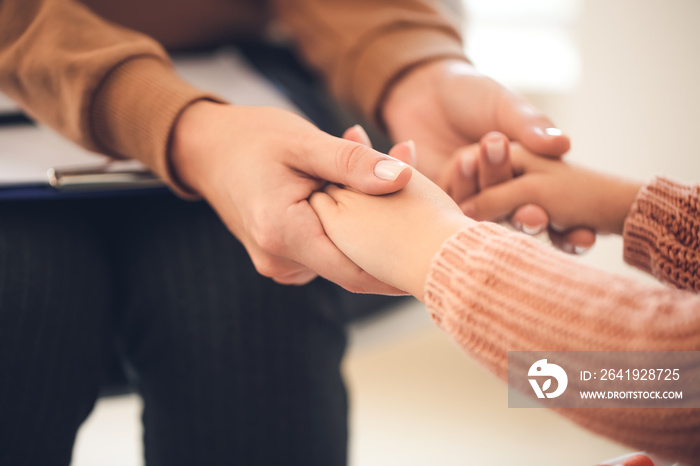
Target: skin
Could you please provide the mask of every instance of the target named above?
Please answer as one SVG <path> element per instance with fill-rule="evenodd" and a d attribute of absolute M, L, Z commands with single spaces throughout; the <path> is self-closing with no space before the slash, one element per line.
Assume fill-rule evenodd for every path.
<path fill-rule="evenodd" d="M 461 228 L 477 223 L 464 215 L 454 201 L 441 189 L 420 173 L 416 172 L 405 188 L 397 193 L 381 196 L 368 196 L 353 190 L 333 185 L 327 186 L 323 192 L 315 192 L 309 201 L 320 219 L 328 236 L 351 260 L 383 282 L 405 291 L 421 300 L 423 296 L 423 287 L 431 259 L 445 239 Z"/>
<path fill-rule="evenodd" d="M 414 139 L 417 149 L 417 168 L 451 195 L 458 204 L 481 189 L 490 186 L 493 182 L 478 177 L 476 170 L 466 174 L 462 167 L 468 167 L 470 162 L 463 159 L 467 147 L 493 131 L 503 133 L 508 139 L 517 141 L 531 151 L 549 158 L 558 159 L 570 149 L 570 139 L 555 127 L 553 122 L 521 96 L 511 91 L 479 72 L 467 62 L 458 60 L 439 60 L 422 64 L 397 82 L 387 95 L 381 116 L 394 140 Z M 511 223 L 521 231 L 536 233 L 547 228 L 549 220 L 545 211 L 539 206 L 531 204 L 520 207 L 511 215 Z M 553 242 L 569 253 L 588 248 L 595 242 L 595 231 L 578 228 L 570 231 L 559 232 L 550 230 Z"/>
<path fill-rule="evenodd" d="M 546 211 L 552 222 L 558 228 L 564 230 L 582 226 L 595 230 L 601 233 L 622 234 L 625 219 L 635 198 L 643 183 L 624 179 L 571 164 L 545 159 L 535 155 L 514 143 L 511 147 L 511 161 L 514 178 L 510 181 L 490 186 L 471 198 L 462 205 L 463 209 L 469 210 L 473 218 L 479 220 L 503 218 L 522 205 L 531 203 L 539 205 Z"/>
<path fill-rule="evenodd" d="M 355 292 L 399 293 L 367 274 L 342 254 L 326 236 L 318 219 L 307 201 L 312 192 L 321 189 L 327 180 L 349 186 L 369 194 L 383 194 L 401 189 L 411 176 L 411 168 L 362 144 L 330 136 L 296 115 L 276 108 L 232 106 L 200 101 L 186 109 L 175 128 L 172 147 L 172 163 L 181 182 L 207 200 L 230 230 L 245 246 L 258 272 L 285 284 L 305 284 L 320 275 Z M 378 162 L 389 160 L 404 167 L 395 180 L 383 180 L 374 175 L 374 167 Z"/>
<path fill-rule="evenodd" d="M 366 142 L 336 138 L 324 133 L 300 117 L 280 109 L 224 105 L 200 100 L 185 109 L 174 128 L 170 156 L 173 172 L 183 185 L 206 199 L 230 230 L 245 246 L 258 272 L 284 284 L 305 284 L 320 275 L 354 292 L 391 293 L 398 292 L 367 274 L 344 256 L 326 236 L 307 199 L 328 181 L 351 187 L 360 192 L 376 195 L 396 192 L 405 186 L 412 173 L 409 166 L 394 180 L 382 180 L 373 175 L 375 164 L 389 157 L 364 146 Z M 411 69 L 393 83 L 380 107 L 381 116 L 395 141 L 414 139 L 418 149 L 417 166 L 433 179 L 448 179 L 453 169 L 456 151 L 493 130 L 502 130 L 510 138 L 516 139 L 538 153 L 558 157 L 569 149 L 569 138 L 562 134 L 550 135 L 544 129 L 554 127 L 551 122 L 523 99 L 458 60 L 437 60 Z"/>
<path fill-rule="evenodd" d="M 441 188 L 419 173 L 414 174 L 407 186 L 399 192 L 382 196 L 368 196 L 354 190 L 332 185 L 312 195 L 310 202 L 320 219 L 327 234 L 340 250 L 365 271 L 396 288 L 404 290 L 422 300 L 423 288 L 432 258 L 446 239 L 460 229 L 475 224 L 474 220 L 462 214 L 462 209 Z M 469 199 L 476 217 L 505 216 L 523 204 L 533 202 L 543 207 L 554 222 L 565 227 L 584 226 L 604 232 L 621 233 L 623 224 L 641 184 L 624 180 L 555 160 L 549 160 L 531 153 L 518 144 L 509 146 L 511 168 L 514 178 L 486 189 Z M 489 137 L 469 149 L 477 152 L 485 150 Z"/>

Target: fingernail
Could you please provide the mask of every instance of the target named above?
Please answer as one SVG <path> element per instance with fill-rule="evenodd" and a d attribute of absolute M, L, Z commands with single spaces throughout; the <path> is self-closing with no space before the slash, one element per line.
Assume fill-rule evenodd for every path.
<path fill-rule="evenodd" d="M 569 254 L 574 254 L 576 253 L 574 245 L 568 243 L 564 243 L 561 248 L 562 250 L 563 251 Z"/>
<path fill-rule="evenodd" d="M 496 165 L 501 163 L 505 160 L 506 154 L 505 142 L 502 140 L 497 141 L 490 141 L 486 143 L 486 150 L 488 159 L 490 163 Z"/>
<path fill-rule="evenodd" d="M 533 129 L 537 134 L 551 136 L 553 137 L 562 136 L 564 132 L 557 128 L 552 127 L 546 128 L 541 128 L 537 127 Z"/>
<path fill-rule="evenodd" d="M 466 202 L 460 205 L 460 207 L 462 211 L 466 216 L 471 218 L 475 218 L 476 214 L 476 208 L 474 204 L 470 202 Z"/>
<path fill-rule="evenodd" d="M 521 224 L 521 231 L 529 235 L 533 235 L 533 236 L 541 233 L 544 229 L 544 225 L 540 224 L 541 225 L 533 225 Z"/>
<path fill-rule="evenodd" d="M 407 168 L 407 165 L 397 160 L 387 160 L 385 159 L 380 161 L 376 164 L 374 168 L 374 172 L 375 176 L 383 180 L 389 181 L 393 181 L 397 179 L 401 172 Z"/>
<path fill-rule="evenodd" d="M 578 255 L 583 254 L 589 250 L 589 247 L 579 246 L 574 246 L 574 253 Z"/>
<path fill-rule="evenodd" d="M 361 125 L 357 124 L 352 127 L 352 128 L 359 132 L 360 137 L 363 139 L 363 143 L 366 145 L 371 147 L 371 141 L 368 135 L 365 130 Z"/>
<path fill-rule="evenodd" d="M 565 232 L 567 228 L 563 226 L 553 222 L 552 223 L 551 221 L 550 226 L 554 231 L 559 232 Z"/>
<path fill-rule="evenodd" d="M 472 177 L 475 172 L 475 160 L 468 151 L 461 156 L 461 170 L 464 177 L 468 178 Z"/>
<path fill-rule="evenodd" d="M 413 140 L 409 140 L 405 142 L 409 148 L 411 157 L 411 164 L 414 168 L 415 167 L 417 163 L 417 154 L 415 142 Z"/>

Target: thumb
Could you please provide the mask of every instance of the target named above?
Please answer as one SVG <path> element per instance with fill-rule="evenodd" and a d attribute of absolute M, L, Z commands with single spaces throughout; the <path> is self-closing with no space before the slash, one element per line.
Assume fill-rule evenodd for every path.
<path fill-rule="evenodd" d="M 494 221 L 502 219 L 511 214 L 514 210 L 523 205 L 532 202 L 522 195 L 527 192 L 523 185 L 523 178 L 517 178 L 510 181 L 493 186 L 481 191 L 460 204 L 460 207 L 466 215 L 476 220 L 483 221 Z"/>
<path fill-rule="evenodd" d="M 374 195 L 391 193 L 402 189 L 408 182 L 413 171 L 410 166 L 388 155 L 381 153 L 362 144 L 329 136 L 324 143 L 315 145 L 299 168 L 295 167 L 303 172 L 324 180 L 351 187 L 361 192 Z"/>
<path fill-rule="evenodd" d="M 536 153 L 552 157 L 560 157 L 570 149 L 570 138 L 556 127 L 553 122 L 538 109 L 521 96 L 502 87 L 498 108 L 498 114 L 499 130 L 511 138 L 517 140 L 530 150 Z"/>

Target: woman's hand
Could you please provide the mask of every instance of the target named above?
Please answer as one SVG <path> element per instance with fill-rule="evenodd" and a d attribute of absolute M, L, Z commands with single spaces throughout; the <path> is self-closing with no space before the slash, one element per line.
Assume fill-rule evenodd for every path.
<path fill-rule="evenodd" d="M 378 195 L 394 192 L 404 187 L 411 176 L 411 167 L 361 144 L 330 136 L 295 114 L 277 108 L 232 106 L 200 101 L 186 109 L 175 128 L 172 149 L 172 160 L 174 171 L 183 184 L 204 197 L 213 207 L 230 230 L 245 246 L 258 272 L 286 284 L 305 284 L 320 275 L 352 291 L 360 292 L 395 293 L 399 291 L 380 282 L 364 272 L 341 253 L 327 237 L 318 218 L 307 200 L 313 192 L 322 188 L 327 181 L 340 183 L 365 193 Z"/>
<path fill-rule="evenodd" d="M 384 102 L 381 115 L 394 140 L 415 139 L 417 150 L 417 168 L 449 193 L 458 204 L 478 191 L 493 184 L 493 180 L 486 180 L 472 168 L 476 161 L 470 154 L 470 146 L 495 131 L 504 134 L 507 139 L 514 140 L 533 152 L 556 160 L 569 150 L 570 140 L 543 113 L 520 96 L 479 72 L 473 66 L 463 61 L 450 59 L 433 61 L 411 70 L 392 86 Z M 547 227 L 547 217 L 540 206 L 530 204 L 518 207 L 510 219 L 514 226 L 527 233 L 541 231 Z M 575 229 L 564 233 L 552 232 L 553 242 L 569 252 L 585 249 L 595 243 L 595 232 Z M 498 172 L 506 163 L 497 161 L 486 165 L 487 171 Z"/>

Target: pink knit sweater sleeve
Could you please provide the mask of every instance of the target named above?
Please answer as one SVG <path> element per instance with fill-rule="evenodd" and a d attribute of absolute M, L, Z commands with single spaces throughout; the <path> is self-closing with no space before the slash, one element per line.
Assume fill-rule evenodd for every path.
<path fill-rule="evenodd" d="M 660 280 L 677 288 L 700 292 L 700 184 L 687 185 L 662 177 L 656 177 L 640 191 L 626 220 L 623 234 L 624 240 L 624 255 L 626 262 L 652 274 Z"/>
<path fill-rule="evenodd" d="M 495 224 L 482 223 L 463 229 L 448 239 L 433 259 L 425 287 L 425 302 L 435 322 L 466 351 L 507 382 L 507 351 L 659 350 L 700 351 L 700 296 L 689 292 L 647 286 L 625 277 L 589 267 L 525 235 L 510 232 Z M 625 226 L 625 257 L 627 261 L 652 272 L 661 279 L 680 287 L 698 290 L 699 239 L 698 186 L 686 186 L 658 177 L 640 192 Z M 558 411 L 574 421 L 594 431 L 631 446 L 695 464 L 700 456 L 700 410 L 638 409 L 579 409 Z"/>

